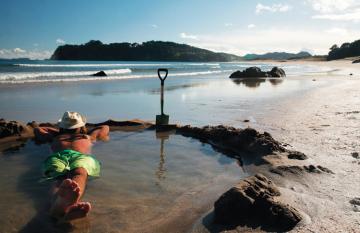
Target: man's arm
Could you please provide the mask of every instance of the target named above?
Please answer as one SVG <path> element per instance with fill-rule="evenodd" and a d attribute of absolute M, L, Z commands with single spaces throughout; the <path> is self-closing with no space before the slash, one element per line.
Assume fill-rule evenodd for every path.
<path fill-rule="evenodd" d="M 96 127 L 92 129 L 89 133 L 90 136 L 92 141 L 96 141 L 97 139 L 105 141 L 109 140 L 109 126 L 107 125 L 103 125 Z"/>
<path fill-rule="evenodd" d="M 41 142 L 48 142 L 52 140 L 53 138 L 59 131 L 58 129 L 51 127 L 35 127 L 34 130 L 35 140 L 37 140 Z"/>

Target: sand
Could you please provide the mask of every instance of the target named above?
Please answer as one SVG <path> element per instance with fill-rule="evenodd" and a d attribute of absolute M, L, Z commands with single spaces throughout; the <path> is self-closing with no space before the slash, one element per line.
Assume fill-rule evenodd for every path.
<path fill-rule="evenodd" d="M 308 92 L 300 99 L 295 97 L 278 103 L 261 122 L 256 123 L 255 128 L 260 131 L 267 129 L 275 139 L 289 145 L 289 149 L 300 151 L 306 154 L 310 159 L 303 161 L 291 161 L 292 165 L 307 165 L 311 164 L 324 166 L 332 170 L 335 174 L 322 174 L 304 173 L 300 175 L 288 174 L 282 176 L 269 172 L 269 165 L 257 166 L 252 165 L 244 168 L 249 174 L 261 172 L 271 178 L 280 189 L 284 201 L 296 208 L 304 215 L 304 221 L 294 228 L 291 232 L 360 232 L 360 206 L 355 205 L 353 199 L 360 197 L 360 158 L 355 158 L 352 153 L 356 152 L 360 153 L 360 95 L 359 91 L 360 73 L 360 64 L 352 64 L 350 60 L 328 61 L 317 61 L 298 60 L 294 61 L 286 61 L 286 63 L 331 67 L 335 72 L 324 75 L 320 73 L 305 77 L 317 82 L 327 79 L 333 79 L 335 84 L 322 86 Z M 183 208 L 184 201 L 180 201 L 181 206 L 176 206 L 175 214 L 170 213 L 167 219 L 157 222 L 165 227 L 158 232 L 166 232 L 177 228 L 181 232 L 187 231 L 198 232 L 209 232 L 205 227 L 201 226 L 202 219 L 210 210 L 211 203 L 203 204 L 200 212 L 193 216 L 183 217 L 187 215 Z M 261 229 L 238 228 L 229 232 L 259 232 Z M 182 219 L 186 220 L 188 229 L 181 223 Z M 271 61 L 281 67 L 282 62 Z M 273 160 L 274 164 L 287 162 Z M 250 120 L 248 126 L 254 126 Z"/>
<path fill-rule="evenodd" d="M 360 94 L 358 89 L 360 85 L 360 65 L 352 63 L 348 60 L 325 62 L 303 61 L 290 61 L 290 63 L 330 66 L 340 70 L 349 70 L 354 74 L 350 76 L 343 76 L 343 81 L 339 80 L 338 84 L 329 87 L 317 89 L 307 94 L 303 99 L 291 100 L 276 109 L 286 109 L 285 115 L 275 110 L 273 116 L 269 116 L 269 123 L 273 129 L 271 133 L 275 139 L 291 144 L 289 148 L 303 152 L 309 157 L 309 161 L 297 162 L 300 164 L 309 163 L 322 165 L 332 170 L 336 174 L 328 175 L 307 174 L 302 177 L 281 177 L 277 175 L 271 175 L 277 185 L 281 187 L 281 192 L 290 204 L 309 215 L 308 221 L 293 230 L 293 232 L 360 232 L 360 215 L 359 208 L 349 203 L 353 198 L 360 197 L 360 160 L 352 156 L 352 152 L 360 152 L 360 145 L 359 141 L 360 135 Z M 319 80 L 323 77 L 314 77 Z"/>

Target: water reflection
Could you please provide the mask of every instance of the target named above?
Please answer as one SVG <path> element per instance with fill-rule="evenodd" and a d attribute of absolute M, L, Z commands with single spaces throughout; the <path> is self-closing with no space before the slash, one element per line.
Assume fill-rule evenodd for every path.
<path fill-rule="evenodd" d="M 243 85 L 249 88 L 258 88 L 261 84 L 267 82 L 265 81 L 269 81 L 272 85 L 277 86 L 275 85 L 280 85 L 283 81 L 283 79 L 277 78 L 270 79 L 262 78 L 242 78 L 234 79 L 235 78 L 231 79 L 235 84 L 239 85 Z"/>
<path fill-rule="evenodd" d="M 156 184 L 159 185 L 161 180 L 165 179 L 165 174 L 166 170 L 165 165 L 165 156 L 166 156 L 164 152 L 164 144 L 165 140 L 169 139 L 169 134 L 166 132 L 156 132 L 156 138 L 159 139 L 160 139 L 160 153 L 159 164 L 157 169 L 155 173 L 157 180 Z"/>
<path fill-rule="evenodd" d="M 206 83 L 189 83 L 191 84 L 176 85 L 165 87 L 164 90 L 169 91 L 174 91 L 180 89 L 184 89 L 198 87 L 208 86 L 210 84 Z M 160 92 L 160 88 L 156 88 L 149 91 L 150 94 L 159 94 Z"/>

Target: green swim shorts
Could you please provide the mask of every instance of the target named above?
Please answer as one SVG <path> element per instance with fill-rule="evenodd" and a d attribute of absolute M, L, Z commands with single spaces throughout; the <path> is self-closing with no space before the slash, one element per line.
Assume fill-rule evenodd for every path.
<path fill-rule="evenodd" d="M 49 156 L 43 163 L 43 168 L 42 168 L 44 176 L 49 179 L 64 175 L 71 170 L 78 168 L 85 168 L 89 176 L 99 177 L 100 173 L 100 162 L 91 155 L 86 155 L 74 150 L 62 150 L 64 151 L 57 152 Z"/>

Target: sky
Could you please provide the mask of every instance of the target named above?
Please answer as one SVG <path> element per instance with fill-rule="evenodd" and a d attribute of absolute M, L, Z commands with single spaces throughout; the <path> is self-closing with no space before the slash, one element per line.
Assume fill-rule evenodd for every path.
<path fill-rule="evenodd" d="M 173 41 L 179 43 L 183 43 L 218 52 L 224 52 L 242 55 L 249 53 L 262 53 L 278 51 L 291 52 L 307 51 L 316 55 L 327 54 L 331 46 L 360 39 L 360 0 L 218 0 L 63 0 L 59 1 L 45 0 L 0 0 L 0 58 L 11 58 L 28 57 L 32 59 L 40 59 L 49 58 L 57 46 L 65 44 L 83 44 L 93 39 L 100 40 L 104 43 L 123 42 L 139 43 L 151 40 Z"/>

